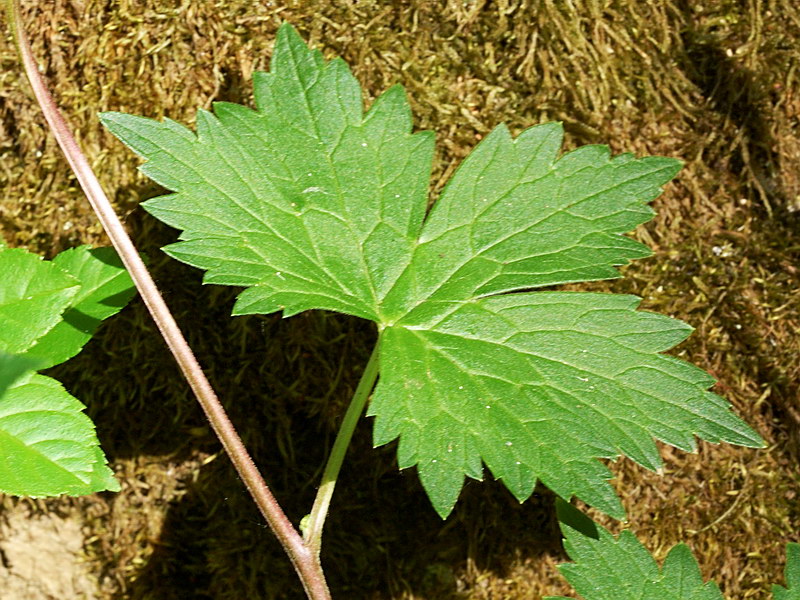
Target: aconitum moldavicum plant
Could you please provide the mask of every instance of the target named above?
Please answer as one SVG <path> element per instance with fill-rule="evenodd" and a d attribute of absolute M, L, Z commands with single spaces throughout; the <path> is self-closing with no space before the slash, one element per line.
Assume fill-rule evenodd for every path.
<path fill-rule="evenodd" d="M 279 31 L 270 72 L 254 74 L 256 110 L 223 101 L 198 114 L 196 134 L 173 121 L 162 122 L 118 113 L 103 113 L 102 121 L 115 135 L 147 161 L 140 170 L 174 193 L 144 202 L 146 211 L 181 231 L 180 241 L 164 248 L 170 256 L 206 271 L 204 282 L 244 287 L 232 311 L 236 315 L 282 311 L 286 317 L 308 309 L 325 309 L 369 319 L 377 324 L 378 381 L 369 407 L 376 446 L 399 438 L 399 468 L 416 466 L 426 492 L 442 518 L 451 511 L 466 476 L 481 480 L 484 464 L 521 502 L 530 496 L 538 479 L 563 498 L 577 497 L 619 519 L 625 512 L 609 483 L 610 472 L 598 459 L 626 455 L 647 468 L 657 469 L 661 463 L 654 438 L 691 452 L 696 438 L 759 447 L 761 438 L 730 411 L 729 403 L 707 390 L 714 382 L 704 371 L 663 353 L 686 338 L 692 329 L 680 321 L 637 309 L 641 299 L 628 295 L 530 290 L 567 283 L 619 277 L 616 266 L 650 254 L 644 245 L 621 235 L 653 217 L 648 204 L 680 169 L 679 160 L 657 157 L 611 156 L 606 146 L 586 146 L 559 156 L 563 130 L 557 122 L 531 127 L 514 138 L 502 124 L 486 137 L 462 164 L 428 213 L 426 207 L 434 139 L 429 132 L 412 133 L 411 113 L 402 87 L 391 87 L 364 114 L 360 87 L 343 60 L 325 61 L 318 51 L 310 50 L 289 25 Z"/>
<path fill-rule="evenodd" d="M 6 0 L 11 29 L 38 101 L 107 232 L 124 256 L 152 314 L 242 478 L 294 564 L 310 598 L 331 598 L 318 560 L 322 523 L 352 429 L 380 373 L 372 404 L 376 444 L 399 438 L 399 466 L 416 466 L 434 507 L 444 518 L 451 510 L 466 476 L 481 479 L 484 463 L 522 502 L 540 479 L 565 498 L 574 495 L 617 517 L 625 513 L 607 482 L 611 473 L 595 460 L 625 454 L 651 469 L 661 462 L 653 439 L 693 450 L 695 437 L 758 446 L 760 438 L 731 413 L 726 402 L 707 391 L 713 380 L 693 366 L 661 354 L 686 337 L 690 328 L 680 322 L 637 310 L 638 297 L 531 291 L 542 286 L 618 277 L 615 267 L 648 254 L 647 248 L 621 235 L 652 216 L 647 204 L 678 170 L 677 160 L 611 155 L 604 146 L 588 146 L 559 157 L 562 133 L 557 123 L 530 128 L 515 138 L 499 126 L 463 164 L 429 213 L 425 206 L 433 138 L 425 133 L 411 134 L 410 112 L 401 87 L 391 88 L 364 115 L 359 87 L 342 61 L 326 62 L 319 53 L 310 51 L 288 25 L 280 30 L 271 73 L 255 75 L 257 111 L 225 103 L 199 115 L 197 135 L 179 125 L 110 113 L 104 119 L 119 137 L 148 160 L 142 170 L 176 193 L 145 204 L 154 215 L 183 230 L 180 241 L 167 252 L 206 271 L 206 282 L 243 286 L 234 314 L 282 312 L 287 316 L 318 307 L 374 320 L 380 335 L 332 450 L 312 512 L 300 538 L 260 478 L 220 406 L 47 91 L 22 30 L 17 3 Z M 672 550 L 661 569 L 627 531 L 616 538 L 561 504 L 559 510 L 569 554 L 576 562 L 560 569 L 587 600 L 622 598 L 717 600 L 720 590 L 704 583 L 692 556 L 683 545 Z M 0 347 L 0 401 L 28 383 L 28 375 L 64 350 L 40 340 L 15 355 Z M 774 586 L 776 600 L 795 599 L 800 592 L 800 550 L 789 544 L 785 588 Z M 83 484 L 114 486 L 100 459 L 80 466 Z M 48 282 L 44 292 L 60 309 L 71 295 L 65 282 Z M 73 332 L 54 336 L 74 347 Z"/>

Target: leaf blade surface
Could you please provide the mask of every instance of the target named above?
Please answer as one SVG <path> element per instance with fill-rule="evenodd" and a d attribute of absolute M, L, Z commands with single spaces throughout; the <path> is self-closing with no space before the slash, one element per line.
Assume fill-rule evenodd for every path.
<path fill-rule="evenodd" d="M 21 353 L 29 349 L 37 340 L 54 327 L 61 319 L 61 312 L 66 309 L 72 299 L 78 292 L 78 282 L 50 262 L 21 249 L 12 249 L 2 246 L 0 250 L 0 306 L 0 351 L 12 354 Z"/>
<path fill-rule="evenodd" d="M 558 569 L 583 600 L 724 600 L 717 583 L 703 581 L 699 565 L 686 544 L 677 544 L 670 549 L 660 568 L 654 559 L 630 530 L 624 530 L 617 537 L 596 524 L 574 507 L 557 499 L 557 510 L 566 551 L 572 562 L 559 565 Z M 789 543 L 787 547 L 786 581 L 788 590 L 778 585 L 773 585 L 773 597 L 777 600 L 795 600 L 800 582 L 800 545 Z"/>
<path fill-rule="evenodd" d="M 144 207 L 155 216 L 182 230 L 181 241 L 166 250 L 177 259 L 207 270 L 206 282 L 248 286 L 234 309 L 236 314 L 283 311 L 286 316 L 311 308 L 324 308 L 379 321 L 380 298 L 385 295 L 410 259 L 425 210 L 433 140 L 428 133 L 411 134 L 411 114 L 401 87 L 387 90 L 364 115 L 359 86 L 342 61 L 324 62 L 318 52 L 310 51 L 291 28 L 282 27 L 277 40 L 272 74 L 260 73 L 255 80 L 257 111 L 224 103 L 215 106 L 215 114 L 199 112 L 196 136 L 173 122 L 162 123 L 112 112 L 102 115 L 105 125 L 148 161 L 141 170 L 177 193 L 147 202 Z"/>
<path fill-rule="evenodd" d="M 61 252 L 52 262 L 57 267 L 74 278 L 80 287 L 56 325 L 38 340 L 26 354 L 41 361 L 40 369 L 62 363 L 78 353 L 89 340 L 102 321 L 117 313 L 128 303 L 135 293 L 133 283 L 113 248 L 101 248 L 93 249 L 88 246 L 82 246 Z"/>
<path fill-rule="evenodd" d="M 165 248 L 172 257 L 206 270 L 204 282 L 244 286 L 233 314 L 333 310 L 373 320 L 380 331 L 380 377 L 368 413 L 375 418 L 375 444 L 399 439 L 399 466 L 416 466 L 435 508 L 443 517 L 450 512 L 466 477 L 481 479 L 484 463 L 522 501 L 540 479 L 564 497 L 575 495 L 618 517 L 625 513 L 607 482 L 611 472 L 595 459 L 626 455 L 652 470 L 661 465 L 654 439 L 694 451 L 695 438 L 760 447 L 760 437 L 737 418 L 724 400 L 707 391 L 714 380 L 688 363 L 660 354 L 686 338 L 691 328 L 678 321 L 636 310 L 639 300 L 629 296 L 529 291 L 544 286 L 619 277 L 616 267 L 650 254 L 644 245 L 621 235 L 653 217 L 649 204 L 679 169 L 680 161 L 661 157 L 612 156 L 605 146 L 587 146 L 559 156 L 563 134 L 560 124 L 535 125 L 514 138 L 503 125 L 494 129 L 463 162 L 429 213 L 425 215 L 432 142 L 428 133 L 411 133 L 410 110 L 400 87 L 390 88 L 364 113 L 357 83 L 341 60 L 325 61 L 319 52 L 308 49 L 289 26 L 280 28 L 269 72 L 254 75 L 256 110 L 224 103 L 198 115 L 196 134 L 177 124 L 112 113 L 102 116 L 109 129 L 146 160 L 141 170 L 175 193 L 144 203 L 150 214 L 181 230 L 180 241 Z"/>
<path fill-rule="evenodd" d="M 796 543 L 789 543 L 787 546 L 787 560 L 785 568 L 785 581 L 786 587 L 775 584 L 772 589 L 775 600 L 800 600 L 800 544 Z"/>
<path fill-rule="evenodd" d="M 36 497 L 56 496 L 61 494 L 82 495 L 104 490 L 119 491 L 119 485 L 108 468 L 94 432 L 94 424 L 83 412 L 84 406 L 52 378 L 31 374 L 12 385 L 0 398 L 0 446 L 3 450 L 3 459 L 0 463 L 0 491 L 7 494 Z"/>

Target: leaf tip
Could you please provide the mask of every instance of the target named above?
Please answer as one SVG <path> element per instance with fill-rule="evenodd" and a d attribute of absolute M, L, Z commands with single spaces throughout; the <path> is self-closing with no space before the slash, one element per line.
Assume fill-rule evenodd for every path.
<path fill-rule="evenodd" d="M 453 466 L 437 459 L 430 459 L 430 463 L 417 465 L 418 475 L 428 497 L 437 514 L 444 520 L 451 514 L 460 494 L 464 481 L 464 475 L 462 470 L 457 468 L 447 468 Z"/>
<path fill-rule="evenodd" d="M 114 111 L 103 111 L 98 113 L 97 114 L 98 118 L 103 125 L 110 121 L 113 121 L 115 115 L 120 114 Z"/>
<path fill-rule="evenodd" d="M 118 137 L 117 134 L 118 117 L 122 114 L 114 111 L 105 111 L 97 114 L 99 120 L 102 126 L 116 137 Z"/>
<path fill-rule="evenodd" d="M 290 49 L 293 47 L 301 46 L 304 50 L 308 51 L 310 50 L 303 39 L 294 26 L 287 22 L 283 22 L 279 27 L 276 36 L 275 47 L 273 51 L 274 54 L 281 52 L 282 49 Z"/>

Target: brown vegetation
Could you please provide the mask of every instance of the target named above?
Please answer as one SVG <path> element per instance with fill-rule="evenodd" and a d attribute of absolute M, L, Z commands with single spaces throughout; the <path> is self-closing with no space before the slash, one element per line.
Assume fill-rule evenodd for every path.
<path fill-rule="evenodd" d="M 782 582 L 784 543 L 799 540 L 800 362 L 800 11 L 793 0 L 586 0 L 318 0 L 271 2 L 191 0 L 29 0 L 23 15 L 40 64 L 87 154 L 151 266 L 246 442 L 296 523 L 309 505 L 337 424 L 368 355 L 374 333 L 363 321 L 310 312 L 284 321 L 276 316 L 229 319 L 234 290 L 200 286 L 200 274 L 168 260 L 157 249 L 176 237 L 136 207 L 160 191 L 135 171 L 137 160 L 99 126 L 97 112 L 112 109 L 191 123 L 196 109 L 217 100 L 250 103 L 250 74 L 267 67 L 276 28 L 285 19 L 328 56 L 343 55 L 367 91 L 367 102 L 396 81 L 407 87 L 418 127 L 437 131 L 438 146 L 434 193 L 478 140 L 500 121 L 516 131 L 544 120 L 563 120 L 570 145 L 608 142 L 614 150 L 681 157 L 687 166 L 654 206 L 659 216 L 634 234 L 654 248 L 655 256 L 625 268 L 625 279 L 591 287 L 641 295 L 644 308 L 682 318 L 698 330 L 677 352 L 719 378 L 718 389 L 770 444 L 764 451 L 702 444 L 697 455 L 664 449 L 664 475 L 652 474 L 623 459 L 613 466 L 633 531 L 659 559 L 681 539 L 691 546 L 707 577 L 719 581 L 727 598 L 766 598 L 769 582 Z M 124 486 L 120 494 L 34 502 L 3 498 L 0 516 L 24 509 L 83 516 L 84 552 L 99 583 L 99 599 L 300 598 L 299 584 L 219 449 L 143 309 L 136 301 L 76 358 L 55 372 L 75 395 L 86 401 Z M 371 449 L 369 421 L 358 429 L 333 506 L 322 554 L 336 597 L 360 599 L 524 599 L 571 592 L 553 566 L 564 559 L 547 490 L 520 507 L 498 483 L 468 484 L 454 515 L 442 523 L 429 506 L 413 472 L 397 473 L 392 448 Z M 6 39 L 0 43 L 0 230 L 9 244 L 51 255 L 72 245 L 107 243 L 50 136 Z"/>

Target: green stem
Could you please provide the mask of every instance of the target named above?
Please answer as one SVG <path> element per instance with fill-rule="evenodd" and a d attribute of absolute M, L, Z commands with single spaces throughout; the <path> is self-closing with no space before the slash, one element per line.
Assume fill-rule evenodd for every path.
<path fill-rule="evenodd" d="M 377 378 L 379 369 L 379 351 L 381 342 L 379 337 L 348 408 L 335 440 L 322 477 L 322 481 L 317 493 L 311 513 L 307 516 L 307 524 L 304 530 L 304 539 L 307 546 L 316 556 L 320 553 L 322 531 L 342 463 L 357 423 L 363 411 L 368 398 Z"/>

